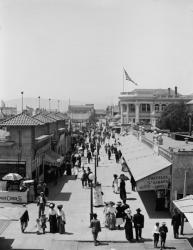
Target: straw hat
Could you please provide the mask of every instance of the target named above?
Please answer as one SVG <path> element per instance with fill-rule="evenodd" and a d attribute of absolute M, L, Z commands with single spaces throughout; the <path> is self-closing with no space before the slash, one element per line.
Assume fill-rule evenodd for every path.
<path fill-rule="evenodd" d="M 54 203 L 50 203 L 49 207 L 52 208 L 56 207 L 55 206 L 55 204 Z"/>

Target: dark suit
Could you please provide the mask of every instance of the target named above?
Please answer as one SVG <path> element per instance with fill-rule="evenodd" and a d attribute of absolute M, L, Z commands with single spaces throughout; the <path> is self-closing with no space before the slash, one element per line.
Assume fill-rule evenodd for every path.
<path fill-rule="evenodd" d="M 96 219 L 92 219 L 91 222 L 90 228 L 91 227 L 92 228 L 92 232 L 95 245 L 97 244 L 97 240 L 98 234 L 101 230 L 101 228 L 100 221 Z"/>
<path fill-rule="evenodd" d="M 181 224 L 181 215 L 178 213 L 177 213 L 173 215 L 172 218 L 171 224 L 173 227 L 174 238 L 178 238 L 179 232 L 179 227 Z"/>
<path fill-rule="evenodd" d="M 140 240 L 138 239 L 141 238 L 142 233 L 142 229 L 144 226 L 144 216 L 142 214 L 138 213 L 133 216 L 133 221 L 135 229 L 136 236 L 136 240 Z"/>

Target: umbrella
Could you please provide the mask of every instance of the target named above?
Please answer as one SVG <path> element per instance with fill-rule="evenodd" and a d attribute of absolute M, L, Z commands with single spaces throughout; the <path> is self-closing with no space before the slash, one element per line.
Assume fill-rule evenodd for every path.
<path fill-rule="evenodd" d="M 119 178 L 119 179 L 128 180 L 130 179 L 126 176 L 127 175 L 121 174 Z"/>
<path fill-rule="evenodd" d="M 10 173 L 6 175 L 2 178 L 2 180 L 9 181 L 18 181 L 24 178 L 20 175 L 16 173 Z"/>

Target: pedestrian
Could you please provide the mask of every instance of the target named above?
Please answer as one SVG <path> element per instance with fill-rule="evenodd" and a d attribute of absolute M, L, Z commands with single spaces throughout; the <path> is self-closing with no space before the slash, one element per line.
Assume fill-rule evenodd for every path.
<path fill-rule="evenodd" d="M 132 191 L 135 191 L 136 186 L 136 182 L 133 176 L 131 174 L 131 180 L 130 178 L 131 186 Z"/>
<path fill-rule="evenodd" d="M 37 234 L 39 235 L 41 232 L 41 228 L 40 219 L 38 217 L 36 220 Z"/>
<path fill-rule="evenodd" d="M 132 217 L 130 208 L 128 208 L 124 211 L 125 213 L 125 226 L 124 224 L 125 231 L 125 235 L 127 240 L 131 242 L 133 239 L 133 232 Z"/>
<path fill-rule="evenodd" d="M 109 218 L 109 229 L 111 230 L 115 230 L 116 228 L 116 208 L 114 207 L 115 203 L 111 201 L 109 202 L 109 206 L 107 210 Z"/>
<path fill-rule="evenodd" d="M 97 218 L 97 214 L 95 212 L 93 215 L 93 219 L 91 221 L 90 228 L 91 226 L 93 237 L 95 247 L 96 246 L 100 244 L 98 240 L 97 241 L 98 235 L 98 233 L 101 232 L 101 227 L 100 222 Z"/>
<path fill-rule="evenodd" d="M 107 152 L 108 156 L 108 160 L 110 160 L 111 156 L 111 151 L 109 147 Z"/>
<path fill-rule="evenodd" d="M 124 179 L 121 179 L 120 184 L 120 198 L 122 201 L 126 201 L 126 197 L 127 199 L 126 194 L 125 183 Z"/>
<path fill-rule="evenodd" d="M 82 184 L 82 188 L 87 187 L 87 174 L 85 170 L 83 170 L 81 178 Z"/>
<path fill-rule="evenodd" d="M 46 215 L 44 214 L 42 214 L 40 218 L 41 228 L 43 232 L 43 234 L 45 234 L 45 230 L 47 227 L 46 223 L 47 221 Z"/>
<path fill-rule="evenodd" d="M 89 179 L 89 175 L 92 173 L 90 168 L 88 166 L 87 168 L 87 173 L 86 171 L 87 177 L 87 178 L 88 187 L 92 187 L 91 186 L 92 181 Z"/>
<path fill-rule="evenodd" d="M 43 192 L 41 192 L 38 198 L 37 202 L 37 206 L 39 206 L 39 219 L 43 213 L 44 214 L 46 202 L 46 199 Z"/>
<path fill-rule="evenodd" d="M 116 225 L 117 229 L 121 230 L 119 229 L 121 229 L 121 225 L 123 224 L 123 210 L 121 204 L 122 206 L 122 202 L 120 200 L 118 203 L 117 201 L 116 214 Z"/>
<path fill-rule="evenodd" d="M 50 203 L 49 208 L 49 214 L 48 212 L 50 227 L 50 233 L 56 233 L 57 231 L 57 221 L 56 214 L 56 210 L 54 209 L 55 205 L 54 203 Z"/>
<path fill-rule="evenodd" d="M 27 208 L 25 204 L 23 204 L 23 206 L 25 209 L 25 210 L 23 214 L 20 219 L 21 226 L 21 230 L 23 234 L 28 224 L 29 220 L 29 216 Z"/>
<path fill-rule="evenodd" d="M 66 171 L 66 175 L 71 176 L 72 175 L 71 166 L 70 162 L 67 160 L 65 165 Z"/>
<path fill-rule="evenodd" d="M 160 234 L 161 248 L 159 249 L 163 250 L 161 249 L 165 248 L 165 244 L 167 235 L 168 229 L 165 222 L 163 222 L 162 225 L 159 230 Z"/>
<path fill-rule="evenodd" d="M 137 211 L 136 215 L 135 213 L 133 217 L 134 229 L 135 227 L 136 241 L 138 241 L 142 238 L 142 229 L 144 226 L 144 215 L 143 215 L 139 212 L 141 212 L 141 209 L 139 208 L 135 210 Z"/>
<path fill-rule="evenodd" d="M 104 226 L 108 228 L 109 228 L 109 215 L 108 211 L 109 203 L 108 202 L 104 202 L 104 207 L 103 211 L 104 219 Z"/>
<path fill-rule="evenodd" d="M 117 150 L 115 152 L 115 157 L 116 163 L 119 163 L 119 154 Z"/>
<path fill-rule="evenodd" d="M 113 176 L 114 178 L 112 183 L 113 191 L 113 192 L 117 194 L 118 192 L 118 188 L 119 190 L 118 185 L 118 178 L 116 177 L 118 177 L 115 173 Z"/>
<path fill-rule="evenodd" d="M 158 230 L 160 230 L 159 223 L 160 222 L 156 222 L 155 226 L 154 224 L 153 232 L 151 233 L 153 233 L 154 243 L 154 248 L 158 248 L 157 247 L 159 240 L 160 231 Z"/>
<path fill-rule="evenodd" d="M 179 212 L 178 214 L 178 212 L 175 208 L 174 213 L 173 217 L 172 215 L 171 225 L 173 226 L 173 230 L 174 238 L 178 238 L 179 236 L 179 227 L 181 224 L 181 216 Z"/>
<path fill-rule="evenodd" d="M 65 214 L 62 208 L 63 208 L 63 205 L 58 205 L 57 207 L 58 209 L 57 214 L 57 218 L 58 230 L 60 234 L 64 234 L 65 233 L 65 229 L 66 219 Z"/>
<path fill-rule="evenodd" d="M 90 164 L 91 158 L 92 160 L 92 155 L 90 151 L 90 149 L 87 153 L 88 164 Z"/>

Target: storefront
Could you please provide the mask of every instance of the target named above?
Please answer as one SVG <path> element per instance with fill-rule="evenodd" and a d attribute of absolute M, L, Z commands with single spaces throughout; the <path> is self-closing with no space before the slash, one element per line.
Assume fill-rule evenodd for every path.
<path fill-rule="evenodd" d="M 45 154 L 44 163 L 44 178 L 46 182 L 49 182 L 54 180 L 58 178 L 58 176 L 62 174 L 63 168 L 64 157 L 58 154 L 53 151 L 50 151 Z"/>
<path fill-rule="evenodd" d="M 171 163 L 160 156 L 152 155 L 154 154 L 142 157 L 129 160 L 125 160 L 124 167 L 127 165 L 128 171 L 134 180 L 136 184 L 136 189 L 138 192 L 149 191 L 155 191 L 155 210 L 159 211 L 160 210 L 168 210 L 170 206 L 170 198 L 171 176 Z"/>

